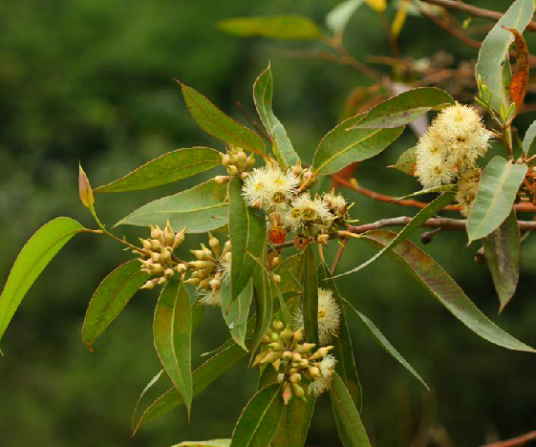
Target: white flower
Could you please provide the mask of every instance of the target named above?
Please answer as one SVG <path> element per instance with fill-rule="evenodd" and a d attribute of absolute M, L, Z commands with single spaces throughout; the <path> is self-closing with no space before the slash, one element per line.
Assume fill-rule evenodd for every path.
<path fill-rule="evenodd" d="M 278 165 L 270 164 L 264 167 L 255 169 L 247 176 L 242 190 L 244 198 L 248 206 L 261 208 L 268 212 L 279 208 L 283 206 L 293 198 L 297 191 L 299 184 L 299 179 L 290 171 L 282 171 Z"/>
<path fill-rule="evenodd" d="M 333 221 L 334 217 L 331 213 L 325 201 L 318 197 L 312 199 L 309 193 L 308 192 L 298 195 L 292 202 L 291 205 L 281 216 L 283 224 L 292 231 L 298 231 L 306 225 L 314 223 L 325 225 L 329 225 Z"/>
<path fill-rule="evenodd" d="M 319 341 L 322 346 L 329 344 L 333 337 L 339 333 L 341 310 L 335 299 L 331 290 L 320 288 L 318 290 L 318 325 Z M 295 330 L 303 329 L 304 326 L 303 313 L 301 309 L 297 309 L 293 317 L 293 321 Z"/>
<path fill-rule="evenodd" d="M 333 380 L 333 375 L 335 366 L 337 362 L 336 358 L 331 355 L 327 355 L 320 363 L 320 369 L 321 375 L 314 380 L 308 387 L 308 392 L 313 395 L 318 396 L 322 394 L 330 388 Z"/>
<path fill-rule="evenodd" d="M 337 363 L 337 359 L 332 355 L 328 355 L 323 358 L 323 359 L 320 364 L 320 368 L 321 374 L 325 377 L 329 377 L 333 375 L 334 369 Z"/>
<path fill-rule="evenodd" d="M 205 289 L 198 291 L 199 303 L 207 306 L 220 307 L 222 303 L 221 298 L 221 289 L 214 291 L 210 289 Z"/>
<path fill-rule="evenodd" d="M 322 199 L 326 204 L 331 212 L 335 214 L 338 217 L 344 217 L 348 210 L 348 204 L 345 198 L 341 194 L 327 193 L 323 193 Z"/>

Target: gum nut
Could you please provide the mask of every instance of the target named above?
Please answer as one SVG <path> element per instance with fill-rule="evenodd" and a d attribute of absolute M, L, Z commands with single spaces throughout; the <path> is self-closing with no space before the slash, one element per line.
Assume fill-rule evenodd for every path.
<path fill-rule="evenodd" d="M 272 325 L 273 329 L 277 331 L 281 331 L 283 329 L 284 325 L 281 321 L 277 320 L 275 320 Z"/>
<path fill-rule="evenodd" d="M 167 268 L 164 272 L 165 277 L 168 278 L 168 279 L 173 277 L 175 272 L 171 268 Z"/>
<path fill-rule="evenodd" d="M 290 377 L 290 382 L 293 383 L 299 383 L 301 380 L 301 375 L 298 373 L 292 373 Z"/>

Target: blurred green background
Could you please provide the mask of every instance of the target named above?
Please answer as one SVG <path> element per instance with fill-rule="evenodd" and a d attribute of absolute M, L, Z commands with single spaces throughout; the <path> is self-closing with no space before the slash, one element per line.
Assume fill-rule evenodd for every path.
<path fill-rule="evenodd" d="M 238 39 L 221 33 L 214 25 L 218 20 L 239 16 L 302 13 L 321 23 L 336 0 L 296 1 L 207 0 L 201 1 L 20 0 L 0 2 L 0 282 L 4 281 L 21 246 L 38 227 L 57 215 L 70 215 L 91 227 L 90 217 L 78 201 L 77 164 L 81 159 L 94 186 L 113 180 L 148 160 L 173 149 L 195 145 L 223 146 L 202 132 L 189 117 L 174 76 L 204 93 L 223 109 L 241 120 L 235 101 L 239 99 L 252 114 L 251 85 L 270 59 L 275 75 L 275 110 L 307 162 L 320 138 L 338 122 L 349 91 L 371 82 L 348 68 L 320 61 L 286 58 L 288 48 L 305 48 L 305 44 Z M 239 413 L 255 389 L 257 376 L 242 363 L 195 400 L 191 425 L 182 408 L 144 428 L 131 440 L 129 417 L 141 390 L 160 368 L 150 339 L 155 293 L 139 293 L 116 322 L 96 344 L 93 355 L 81 344 L 80 333 L 86 305 L 99 280 L 129 256 L 111 241 L 87 235 L 75 238 L 48 268 L 26 298 L 1 344 L 6 357 L 0 359 L 0 443 L 1 447 L 169 446 L 183 440 L 229 437 Z M 363 416 L 375 446 L 472 446 L 536 429 L 536 356 L 510 352 L 484 342 L 458 322 L 400 268 L 384 258 L 360 273 L 341 279 L 342 294 L 370 317 L 431 385 L 430 394 L 379 348 L 357 321 L 350 321 L 365 401 Z M 536 274 L 536 242 L 532 236 L 524 243 L 520 289 L 513 301 L 499 317 L 498 304 L 487 268 L 473 262 L 476 244 L 467 248 L 464 234 L 438 234 L 427 249 L 490 317 L 522 340 L 536 346 Z M 476 58 L 476 50 L 465 47 L 424 18 L 410 16 L 400 38 L 401 54 L 418 60 L 444 49 L 458 59 Z M 360 183 L 375 190 L 400 196 L 418 187 L 413 179 L 385 168 L 416 140 L 408 131 L 400 141 L 358 171 Z M 345 38 L 349 51 L 361 60 L 367 55 L 389 55 L 389 48 L 378 15 L 364 5 L 351 21 Z M 102 219 L 110 225 L 145 201 L 189 187 L 191 180 L 141 193 L 98 196 L 97 206 Z M 199 355 L 219 345 L 227 337 L 218 311 L 209 310 L 195 337 L 195 365 L 203 361 Z M 339 446 L 327 398 L 322 398 L 312 425 L 308 446 Z M 356 202 L 352 216 L 365 222 L 415 211 L 378 203 L 345 191 Z M 348 269 L 372 254 L 370 247 L 353 240 L 339 268 Z M 474 2 L 503 11 L 510 2 L 497 0 Z M 143 231 L 118 229 L 131 237 L 144 235 Z M 521 124 L 528 125 L 534 116 L 524 115 Z M 381 72 L 390 73 L 386 66 L 376 65 Z M 190 237 L 189 244 L 199 243 L 200 238 Z"/>

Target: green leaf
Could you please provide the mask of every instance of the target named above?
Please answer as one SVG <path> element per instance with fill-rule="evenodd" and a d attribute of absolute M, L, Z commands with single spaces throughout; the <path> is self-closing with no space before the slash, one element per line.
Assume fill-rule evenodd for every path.
<path fill-rule="evenodd" d="M 192 88 L 180 82 L 180 84 L 188 110 L 198 125 L 206 132 L 210 135 L 230 145 L 244 149 L 265 156 L 265 148 L 263 139 L 250 129 L 242 125 L 224 113 L 213 104 L 204 96 Z"/>
<path fill-rule="evenodd" d="M 355 124 L 354 128 L 366 128 L 370 129 L 377 128 L 397 128 L 410 123 L 420 116 L 433 109 L 454 103 L 453 98 L 446 92 L 440 89 L 433 87 L 421 87 L 400 94 L 392 98 L 388 99 L 372 108 L 361 121 Z"/>
<path fill-rule="evenodd" d="M 265 217 L 255 213 L 251 208 L 247 207 L 242 196 L 242 182 L 235 176 L 229 184 L 229 228 L 232 251 L 231 280 L 231 301 L 234 301 L 250 280 L 257 266 L 257 264 L 252 256 L 257 258 L 261 256 L 266 246 L 266 228 Z"/>
<path fill-rule="evenodd" d="M 362 407 L 362 390 L 358 375 L 351 337 L 343 304 L 343 299 L 341 296 L 335 281 L 333 280 L 327 264 L 321 263 L 319 270 L 320 285 L 324 285 L 333 292 L 333 296 L 340 309 L 340 330 L 338 335 L 333 342 L 334 350 L 333 354 L 338 360 L 336 367 L 336 372 L 340 375 L 349 391 L 356 406 L 360 411 Z"/>
<path fill-rule="evenodd" d="M 536 137 L 536 121 L 534 121 L 529 127 L 526 132 L 524 136 L 523 143 L 523 152 L 527 155 L 528 155 L 533 146 L 534 141 Z"/>
<path fill-rule="evenodd" d="M 340 3 L 329 12 L 326 17 L 326 25 L 333 33 L 338 34 L 342 34 L 351 18 L 359 7 L 359 6 L 363 4 L 363 0 L 346 0 Z"/>
<path fill-rule="evenodd" d="M 510 45 L 514 42 L 514 35 L 503 27 L 513 28 L 522 33 L 528 24 L 532 19 L 534 11 L 534 5 L 532 0 L 518 0 L 512 3 L 510 7 L 488 34 L 484 40 L 481 47 L 476 67 L 476 75 L 483 83 L 487 85 L 491 94 L 491 103 L 496 112 L 500 112 L 501 108 L 508 110 L 511 101 L 508 89 L 509 81 L 505 76 L 510 71 L 502 69 L 505 63 L 509 67 L 508 53 Z"/>
<path fill-rule="evenodd" d="M 193 390 L 191 364 L 191 348 L 192 314 L 190 300 L 182 282 L 176 281 L 171 281 L 163 288 L 156 307 L 153 327 L 155 347 L 163 367 L 174 385 L 183 398 L 189 413 L 193 397 Z"/>
<path fill-rule="evenodd" d="M 448 310 L 465 325 L 479 336 L 492 343 L 511 350 L 530 352 L 536 352 L 533 348 L 519 341 L 497 326 L 483 314 L 467 296 L 456 282 L 432 259 L 414 244 L 406 240 L 390 251 L 388 255 L 407 270 Z M 396 233 L 384 230 L 373 230 L 365 233 L 359 238 L 382 248 L 391 243 L 396 236 Z"/>
<path fill-rule="evenodd" d="M 365 326 L 373 337 L 381 347 L 404 367 L 408 371 L 429 391 L 431 390 L 426 383 L 418 373 L 394 347 L 372 321 L 366 316 L 353 307 L 353 306 L 348 300 L 344 300 L 344 302 L 352 312 Z"/>
<path fill-rule="evenodd" d="M 234 343 L 226 342 L 220 350 L 193 372 L 193 397 L 197 396 L 218 378 L 228 371 L 246 356 L 246 352 Z M 174 386 L 154 401 L 144 412 L 138 421 L 133 431 L 133 435 L 144 425 L 184 404 L 184 399 Z"/>
<path fill-rule="evenodd" d="M 283 125 L 274 114 L 272 109 L 273 87 L 273 78 L 270 64 L 263 72 L 262 72 L 254 83 L 253 92 L 254 101 L 259 115 L 273 142 L 273 151 L 278 159 L 284 167 L 293 166 L 299 161 L 299 157 L 295 151 Z"/>
<path fill-rule="evenodd" d="M 304 447 L 316 404 L 316 397 L 309 395 L 306 402 L 300 399 L 294 398 L 284 407 L 282 418 L 280 422 L 279 427 L 271 443 L 271 447 Z"/>
<path fill-rule="evenodd" d="M 82 342 L 91 350 L 94 342 L 108 327 L 118 316 L 141 286 L 149 279 L 150 275 L 140 270 L 140 263 L 136 260 L 132 260 L 119 266 L 106 277 L 99 285 L 92 297 L 88 308 L 86 314 L 82 331 Z"/>
<path fill-rule="evenodd" d="M 232 18 L 218 22 L 218 27 L 225 32 L 234 35 L 242 37 L 252 37 L 257 36 L 275 39 L 286 40 L 315 40 L 320 38 L 322 33 L 319 27 L 309 19 L 305 17 L 297 15 L 290 15 L 286 16 L 256 17 Z"/>
<path fill-rule="evenodd" d="M 486 258 L 499 299 L 501 312 L 511 299 L 515 293 L 519 278 L 520 252 L 520 231 L 515 212 L 513 210 L 502 225 L 485 238 L 483 242 Z"/>
<path fill-rule="evenodd" d="M 396 199 L 398 200 L 402 200 L 419 196 L 434 193 L 442 193 L 452 188 L 452 185 L 441 185 L 435 187 L 423 189 L 404 196 Z"/>
<path fill-rule="evenodd" d="M 272 322 L 273 308 L 274 307 L 272 298 L 270 278 L 264 268 L 257 268 L 254 273 L 253 280 L 255 300 L 255 308 L 256 312 L 255 329 L 250 343 L 249 344 L 250 351 L 253 355 L 257 349 L 266 331 Z M 266 260 L 266 249 L 265 249 L 262 260 Z"/>
<path fill-rule="evenodd" d="M 164 228 L 168 219 L 174 231 L 180 231 L 185 227 L 187 233 L 202 233 L 219 228 L 227 224 L 228 218 L 227 185 L 219 185 L 210 180 L 179 193 L 153 201 L 139 208 L 121 220 L 115 225 L 132 225 L 139 226 L 158 225 Z"/>
<path fill-rule="evenodd" d="M 146 189 L 175 182 L 182 179 L 201 173 L 221 165 L 221 158 L 218 151 L 214 149 L 206 147 L 191 147 L 193 148 L 180 149 L 173 151 L 152 160 L 146 163 L 125 176 L 110 183 L 97 188 L 93 191 L 104 193 L 129 191 Z"/>
<path fill-rule="evenodd" d="M 358 129 L 354 128 L 355 124 L 364 118 L 365 114 L 361 114 L 348 119 L 338 125 L 324 136 L 315 152 L 313 162 L 313 168 L 316 173 L 320 175 L 328 175 L 336 173 L 353 162 L 362 161 L 374 157 L 383 151 L 399 137 L 403 131 L 403 127 L 395 129 Z"/>
<path fill-rule="evenodd" d="M 232 436 L 231 447 L 269 447 L 271 441 L 279 425 L 283 412 L 283 401 L 281 395 L 281 385 L 276 383 L 267 386 L 256 393 L 244 409 L 236 426 Z"/>
<path fill-rule="evenodd" d="M 302 290 L 300 275 L 301 258 L 300 254 L 296 254 L 284 259 L 279 266 L 275 269 L 275 273 L 281 277 L 281 282 L 276 286 L 281 294 L 289 293 L 296 294 L 301 294 Z"/>
<path fill-rule="evenodd" d="M 467 229 L 470 242 L 485 237 L 500 226 L 506 219 L 510 213 L 520 186 L 527 172 L 527 166 L 522 164 L 514 164 L 499 156 L 495 156 L 486 167 L 481 178 L 478 190 L 468 218 L 468 227 Z"/>
<path fill-rule="evenodd" d="M 417 147 L 412 147 L 401 154 L 397 161 L 395 165 L 388 166 L 389 168 L 393 168 L 399 170 L 399 171 L 411 176 L 414 176 L 417 156 L 416 151 Z"/>
<path fill-rule="evenodd" d="M 345 385 L 341 377 L 335 373 L 332 385 L 330 390 L 330 394 L 333 410 L 341 425 L 344 430 L 344 435 L 340 437 L 345 439 L 349 444 L 344 447 L 370 447 L 371 445 L 357 409 L 348 390 Z"/>
<path fill-rule="evenodd" d="M 306 338 L 309 343 L 319 344 L 318 331 L 318 281 L 314 255 L 311 245 L 308 245 L 302 254 L 301 275 L 303 293 L 302 304 L 303 308 L 304 326 Z"/>
<path fill-rule="evenodd" d="M 138 409 L 141 402 L 143 398 L 146 394 L 160 379 L 164 374 L 164 369 L 161 369 L 149 382 L 142 391 L 139 396 L 132 414 L 131 419 L 131 428 L 134 429 L 135 425 L 135 421 L 137 414 Z"/>
<path fill-rule="evenodd" d="M 368 260 L 351 270 L 333 277 L 336 278 L 360 271 L 361 270 L 374 262 L 387 252 L 394 249 L 399 244 L 406 239 L 417 230 L 430 218 L 434 216 L 446 206 L 454 200 L 455 194 L 455 190 L 451 185 L 451 189 L 445 192 L 440 196 L 431 202 L 424 208 L 419 211 L 415 216 L 396 236 L 390 243 L 381 249 L 378 253 Z"/>
<path fill-rule="evenodd" d="M 223 316 L 232 337 L 235 342 L 245 350 L 248 351 L 245 342 L 247 330 L 249 313 L 253 297 L 253 289 L 252 280 L 250 279 L 245 288 L 244 287 L 236 299 L 231 300 L 231 292 L 228 286 L 223 285 L 220 289 L 222 304 L 222 310 Z"/>
<path fill-rule="evenodd" d="M 231 440 L 229 439 L 215 439 L 217 440 L 203 441 L 188 441 L 182 442 L 173 446 L 174 447 L 229 447 Z"/>
<path fill-rule="evenodd" d="M 47 265 L 67 242 L 78 233 L 84 231 L 84 227 L 76 221 L 67 217 L 59 217 L 47 223 L 34 234 L 25 245 L 19 254 L 11 270 L 0 298 L 0 340 L 1 340 L 9 324 L 27 292 Z"/>

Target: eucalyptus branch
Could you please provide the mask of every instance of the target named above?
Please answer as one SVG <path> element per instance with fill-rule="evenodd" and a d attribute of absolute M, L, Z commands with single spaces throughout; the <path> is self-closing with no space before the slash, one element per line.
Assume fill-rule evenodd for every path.
<path fill-rule="evenodd" d="M 489 444 L 484 445 L 481 447 L 513 447 L 520 446 L 524 445 L 530 441 L 536 440 L 536 431 L 533 431 L 518 437 L 503 441 L 496 442 Z"/>
<path fill-rule="evenodd" d="M 340 241 L 340 245 L 336 254 L 330 270 L 331 275 L 334 275 L 336 271 L 344 253 L 347 243 L 348 239 L 343 239 Z"/>

